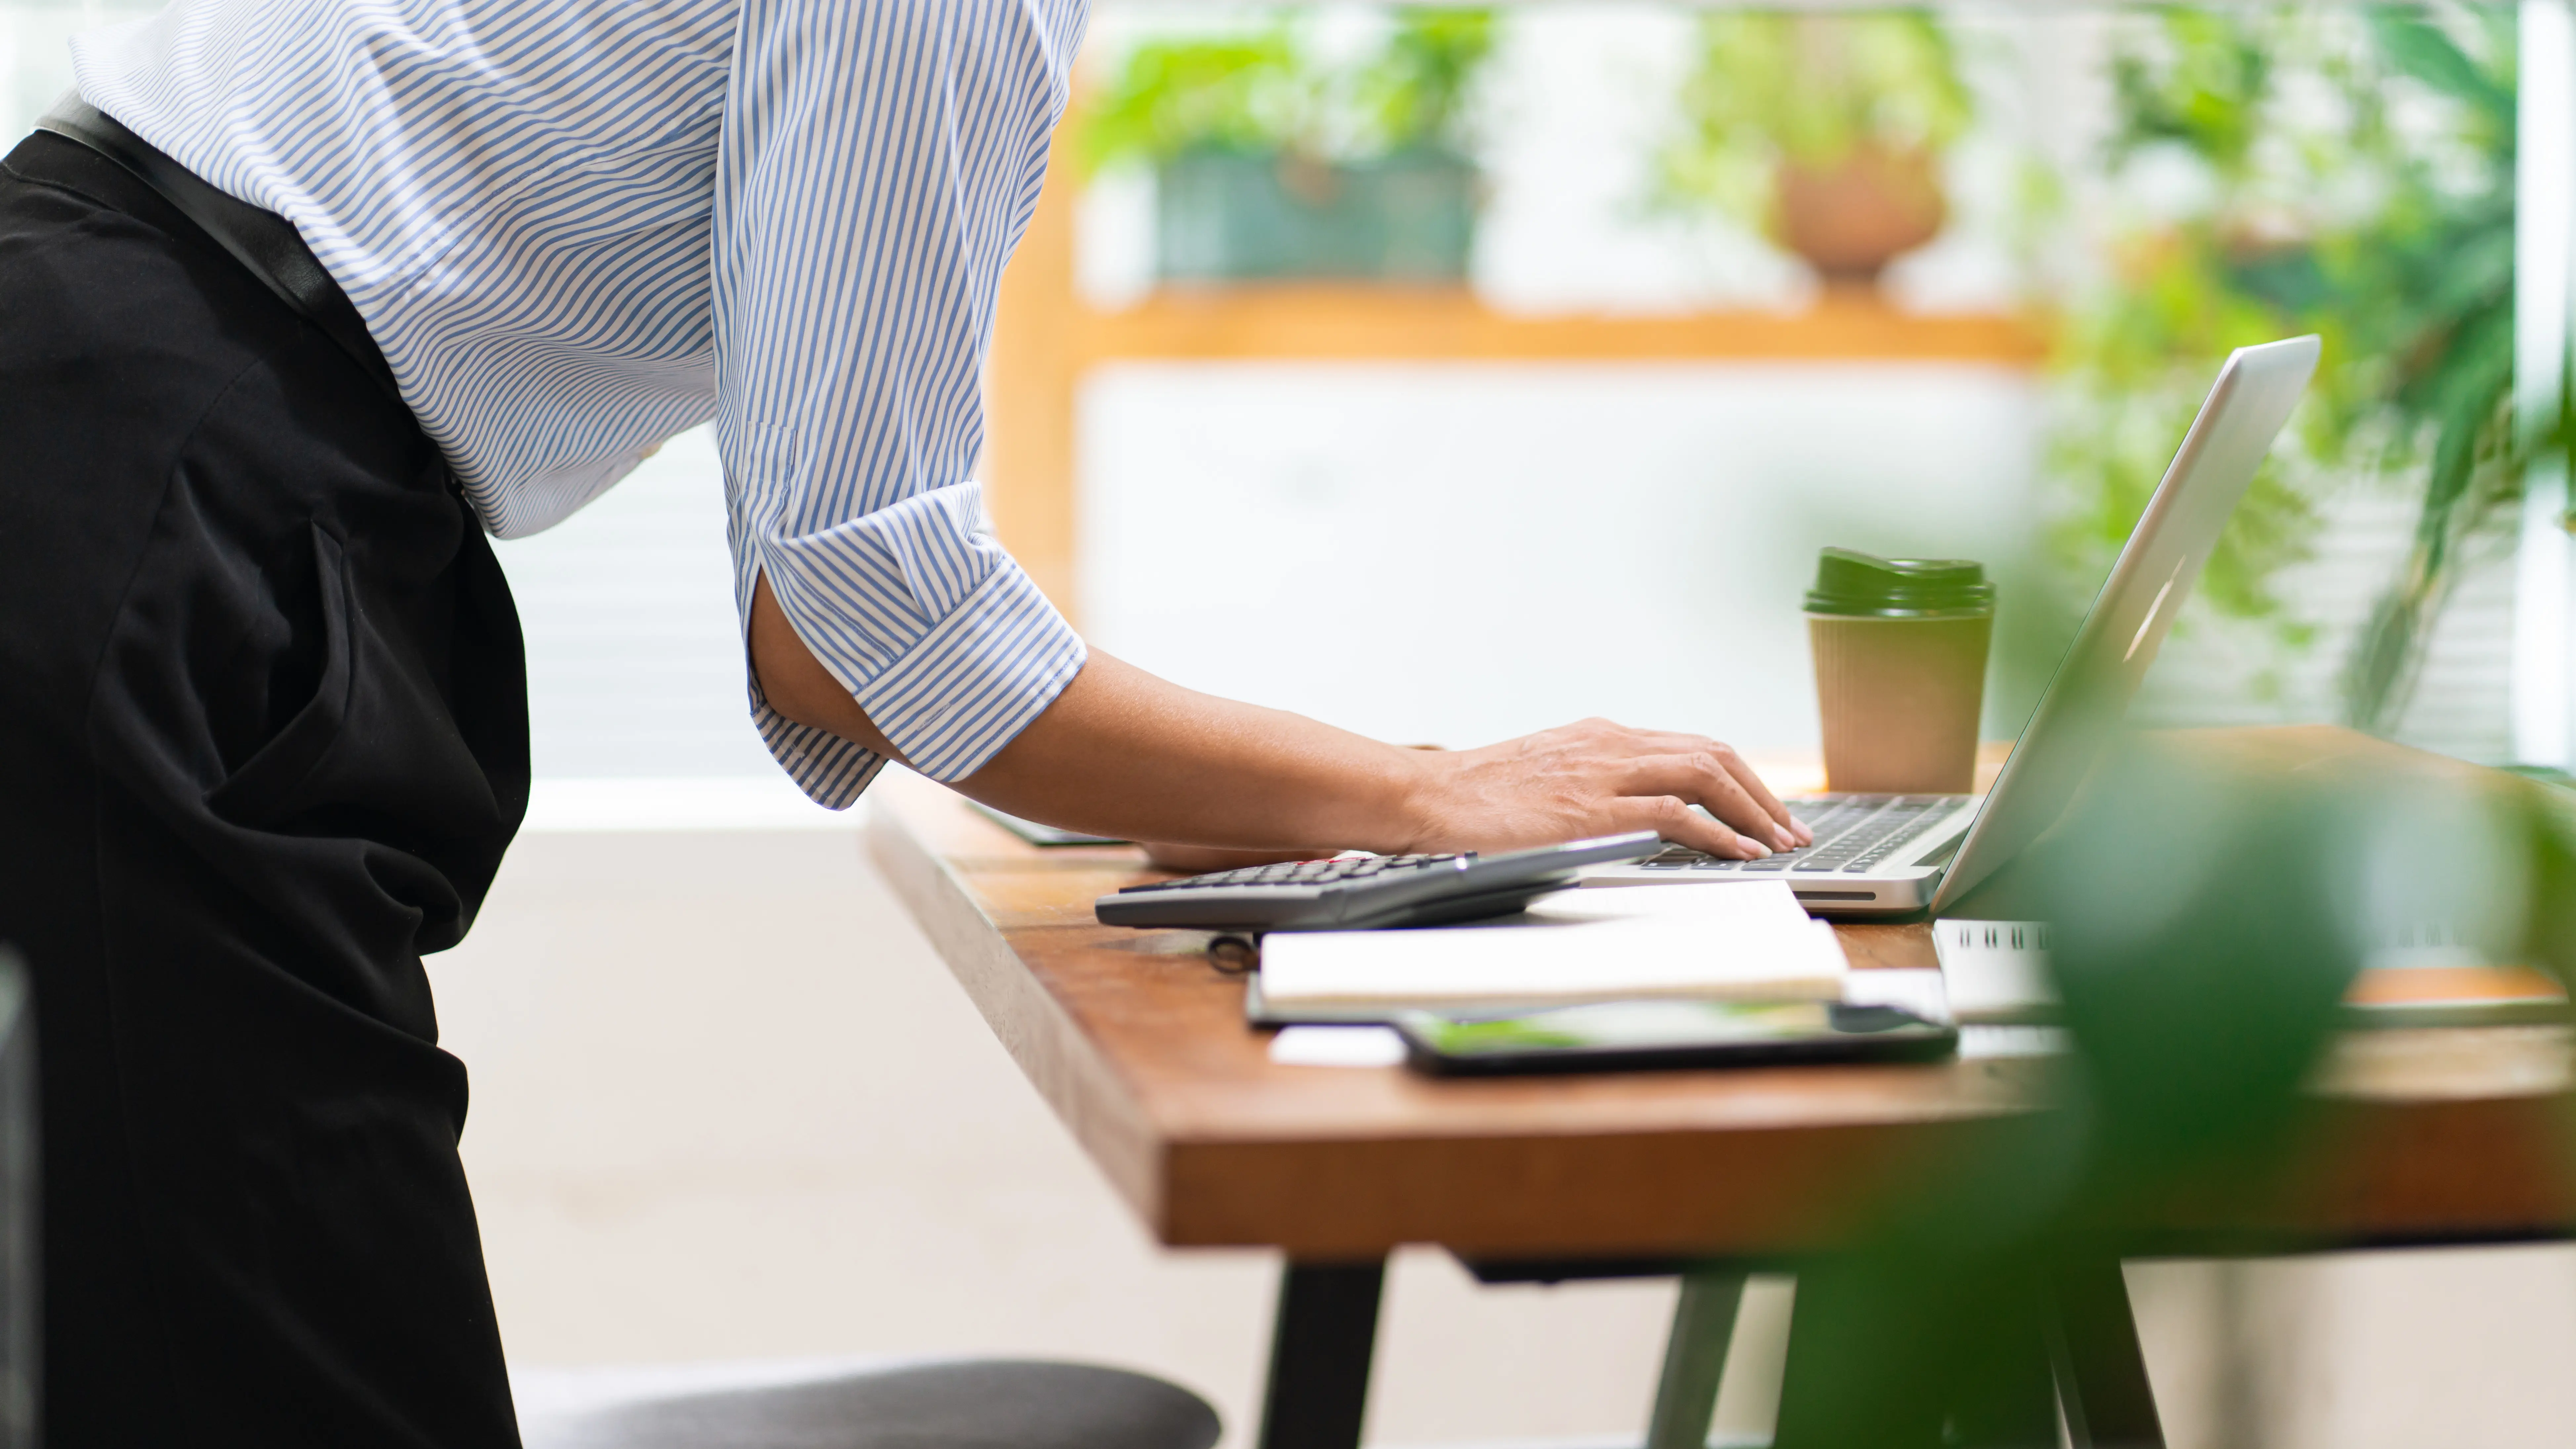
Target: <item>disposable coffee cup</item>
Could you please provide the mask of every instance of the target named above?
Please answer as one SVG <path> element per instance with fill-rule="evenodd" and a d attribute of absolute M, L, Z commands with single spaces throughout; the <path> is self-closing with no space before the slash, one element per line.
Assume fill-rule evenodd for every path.
<path fill-rule="evenodd" d="M 1820 553 L 1814 587 L 1805 598 L 1816 675 L 1828 789 L 1836 792 L 1909 794 L 1968 793 L 1973 789 L 1984 678 L 1992 630 L 1994 591 L 1980 563 L 1963 560 L 1886 559 L 1837 547 Z"/>

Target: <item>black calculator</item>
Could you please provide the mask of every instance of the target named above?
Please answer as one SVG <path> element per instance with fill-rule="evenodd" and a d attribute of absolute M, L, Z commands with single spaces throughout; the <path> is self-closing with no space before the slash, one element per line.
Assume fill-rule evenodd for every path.
<path fill-rule="evenodd" d="M 1639 832 L 1494 855 L 1469 852 L 1301 861 L 1236 869 L 1127 888 L 1096 900 L 1095 916 L 1108 925 L 1261 931 L 1366 929 L 1440 924 L 1511 913 L 1536 896 L 1569 886 L 1582 868 L 1642 859 L 1661 848 L 1653 832 Z"/>

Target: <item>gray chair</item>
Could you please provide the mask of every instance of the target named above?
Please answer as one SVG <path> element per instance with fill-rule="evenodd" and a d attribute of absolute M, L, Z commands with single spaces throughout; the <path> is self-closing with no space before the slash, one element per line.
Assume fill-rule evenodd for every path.
<path fill-rule="evenodd" d="M 674 1383 L 606 1396 L 605 1401 L 548 1408 L 536 1384 L 522 1385 L 525 1449 L 1212 1449 L 1221 1431 L 1214 1409 L 1185 1389 L 1141 1374 L 1085 1365 L 1036 1361 L 964 1360 L 845 1368 L 777 1381 L 686 1387 Z"/>

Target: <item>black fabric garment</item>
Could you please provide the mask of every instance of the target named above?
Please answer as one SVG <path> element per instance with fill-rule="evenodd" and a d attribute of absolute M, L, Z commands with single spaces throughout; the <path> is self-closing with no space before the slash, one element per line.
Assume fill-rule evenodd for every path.
<path fill-rule="evenodd" d="M 37 130 L 62 135 L 117 163 L 219 244 L 293 310 L 323 332 L 361 367 L 388 397 L 400 402 L 399 388 L 359 313 L 286 219 L 224 193 L 187 170 L 119 122 L 73 95 L 66 95 L 37 120 Z"/>
<path fill-rule="evenodd" d="M 475 1223 L 455 1148 L 467 1105 L 463 1066 L 441 1050 L 420 954 L 455 943 L 470 922 L 525 806 L 525 686 L 517 621 L 493 555 L 416 423 L 351 360 L 154 193 L 74 142 L 37 134 L 0 168 L 0 929 L 32 966 L 43 1049 L 46 1443 L 53 1449 L 231 1446 L 480 1449 L 518 1444 Z"/>

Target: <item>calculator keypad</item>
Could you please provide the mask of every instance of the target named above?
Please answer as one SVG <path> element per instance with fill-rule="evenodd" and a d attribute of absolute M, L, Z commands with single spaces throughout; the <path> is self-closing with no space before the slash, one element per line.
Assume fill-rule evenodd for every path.
<path fill-rule="evenodd" d="M 1233 869 L 1164 882 L 1125 887 L 1121 893 L 1236 887 L 1251 885 L 1322 886 L 1344 881 L 1365 880 L 1389 874 L 1474 858 L 1472 852 L 1296 861 Z"/>

